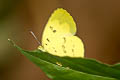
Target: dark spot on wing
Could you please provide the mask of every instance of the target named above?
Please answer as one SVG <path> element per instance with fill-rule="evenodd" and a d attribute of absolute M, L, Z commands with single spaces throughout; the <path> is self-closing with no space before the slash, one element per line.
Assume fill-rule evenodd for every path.
<path fill-rule="evenodd" d="M 66 43 L 66 39 L 67 38 L 63 37 L 64 41 L 64 43 Z"/>
<path fill-rule="evenodd" d="M 55 31 L 57 30 L 53 30 L 53 33 L 57 32 Z"/>
<path fill-rule="evenodd" d="M 63 48 L 65 49 L 65 46 L 63 44 L 62 47 Z"/>
<path fill-rule="evenodd" d="M 47 38 L 46 40 L 49 42 L 51 41 Z"/>
<path fill-rule="evenodd" d="M 53 32 L 54 33 L 57 31 L 52 29 L 54 28 L 52 27 L 51 25 L 50 28 Z"/>
<path fill-rule="evenodd" d="M 54 49 L 54 52 L 58 52 L 55 50 L 55 47 L 51 47 Z"/>
<path fill-rule="evenodd" d="M 75 45 L 73 45 L 72 51 L 73 53 L 73 57 L 74 55 L 75 50 L 74 52 Z"/>
<path fill-rule="evenodd" d="M 56 49 L 55 52 L 57 52 Z"/>
<path fill-rule="evenodd" d="M 73 54 L 74 53 L 74 49 L 72 49 Z"/>
<path fill-rule="evenodd" d="M 65 53 L 67 53 L 67 51 L 65 50 L 62 51 Z"/>
<path fill-rule="evenodd" d="M 66 52 L 65 47 L 66 46 L 62 45 L 63 51 L 65 53 L 67 53 L 67 50 Z"/>
<path fill-rule="evenodd" d="M 50 26 L 50 29 L 53 30 L 53 27 Z"/>
<path fill-rule="evenodd" d="M 46 43 L 45 45 L 47 45 Z"/>

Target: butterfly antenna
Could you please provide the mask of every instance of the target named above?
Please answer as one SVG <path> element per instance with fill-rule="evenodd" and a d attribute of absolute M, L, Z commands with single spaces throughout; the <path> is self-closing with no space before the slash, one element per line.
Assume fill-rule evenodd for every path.
<path fill-rule="evenodd" d="M 40 46 L 40 43 L 38 39 L 32 31 L 30 31 L 30 32 L 35 39 Z"/>

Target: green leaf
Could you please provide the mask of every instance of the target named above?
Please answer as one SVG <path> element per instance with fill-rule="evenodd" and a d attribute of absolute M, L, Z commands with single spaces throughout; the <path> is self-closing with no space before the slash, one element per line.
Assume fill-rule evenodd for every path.
<path fill-rule="evenodd" d="M 120 70 L 120 63 L 117 63 L 117 64 L 110 66 L 115 69 Z"/>
<path fill-rule="evenodd" d="M 31 51 L 27 51 L 22 49 L 16 45 L 12 42 L 13 45 L 24 55 L 30 60 L 38 66 L 46 73 L 48 77 L 54 80 L 120 80 L 120 71 L 108 65 L 104 64 L 101 63 L 97 61 L 92 59 L 78 58 L 62 57 L 55 56 L 45 52 L 43 52 L 39 50 Z M 62 66 L 57 64 L 55 63 L 59 63 L 63 65 Z"/>

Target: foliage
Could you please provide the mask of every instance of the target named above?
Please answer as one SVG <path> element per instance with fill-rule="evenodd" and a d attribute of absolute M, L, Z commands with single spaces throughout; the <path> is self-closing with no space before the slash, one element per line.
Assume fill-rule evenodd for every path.
<path fill-rule="evenodd" d="M 120 65 L 119 64 L 115 65 L 110 65 L 104 64 L 93 59 L 79 58 L 62 57 L 52 55 L 46 52 L 43 52 L 39 50 L 32 51 L 28 51 L 24 50 L 16 45 L 15 43 L 10 40 L 9 40 L 19 51 L 31 61 L 41 68 L 47 75 L 50 78 L 54 80 L 120 80 L 120 67 L 119 69 Z"/>

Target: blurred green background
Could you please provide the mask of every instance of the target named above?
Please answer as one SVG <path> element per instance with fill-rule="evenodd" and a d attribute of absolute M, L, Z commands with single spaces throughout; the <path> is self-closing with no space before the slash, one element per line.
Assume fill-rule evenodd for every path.
<path fill-rule="evenodd" d="M 42 32 L 47 21 L 50 15 L 56 8 L 61 7 L 67 10 L 73 17 L 76 22 L 77 26 L 77 35 L 83 40 L 85 47 L 85 57 L 90 58 L 94 58 L 103 62 L 103 63 L 114 64 L 118 62 L 120 62 L 120 32 L 120 0 L 0 0 L 0 80 L 49 80 L 41 70 L 35 65 L 31 62 L 12 46 L 11 46 L 7 40 L 9 38 L 11 39 L 17 44 L 21 47 L 28 50 L 33 50 L 37 48 L 39 46 L 29 32 L 31 30 L 35 33 L 39 40 L 41 40 Z"/>

